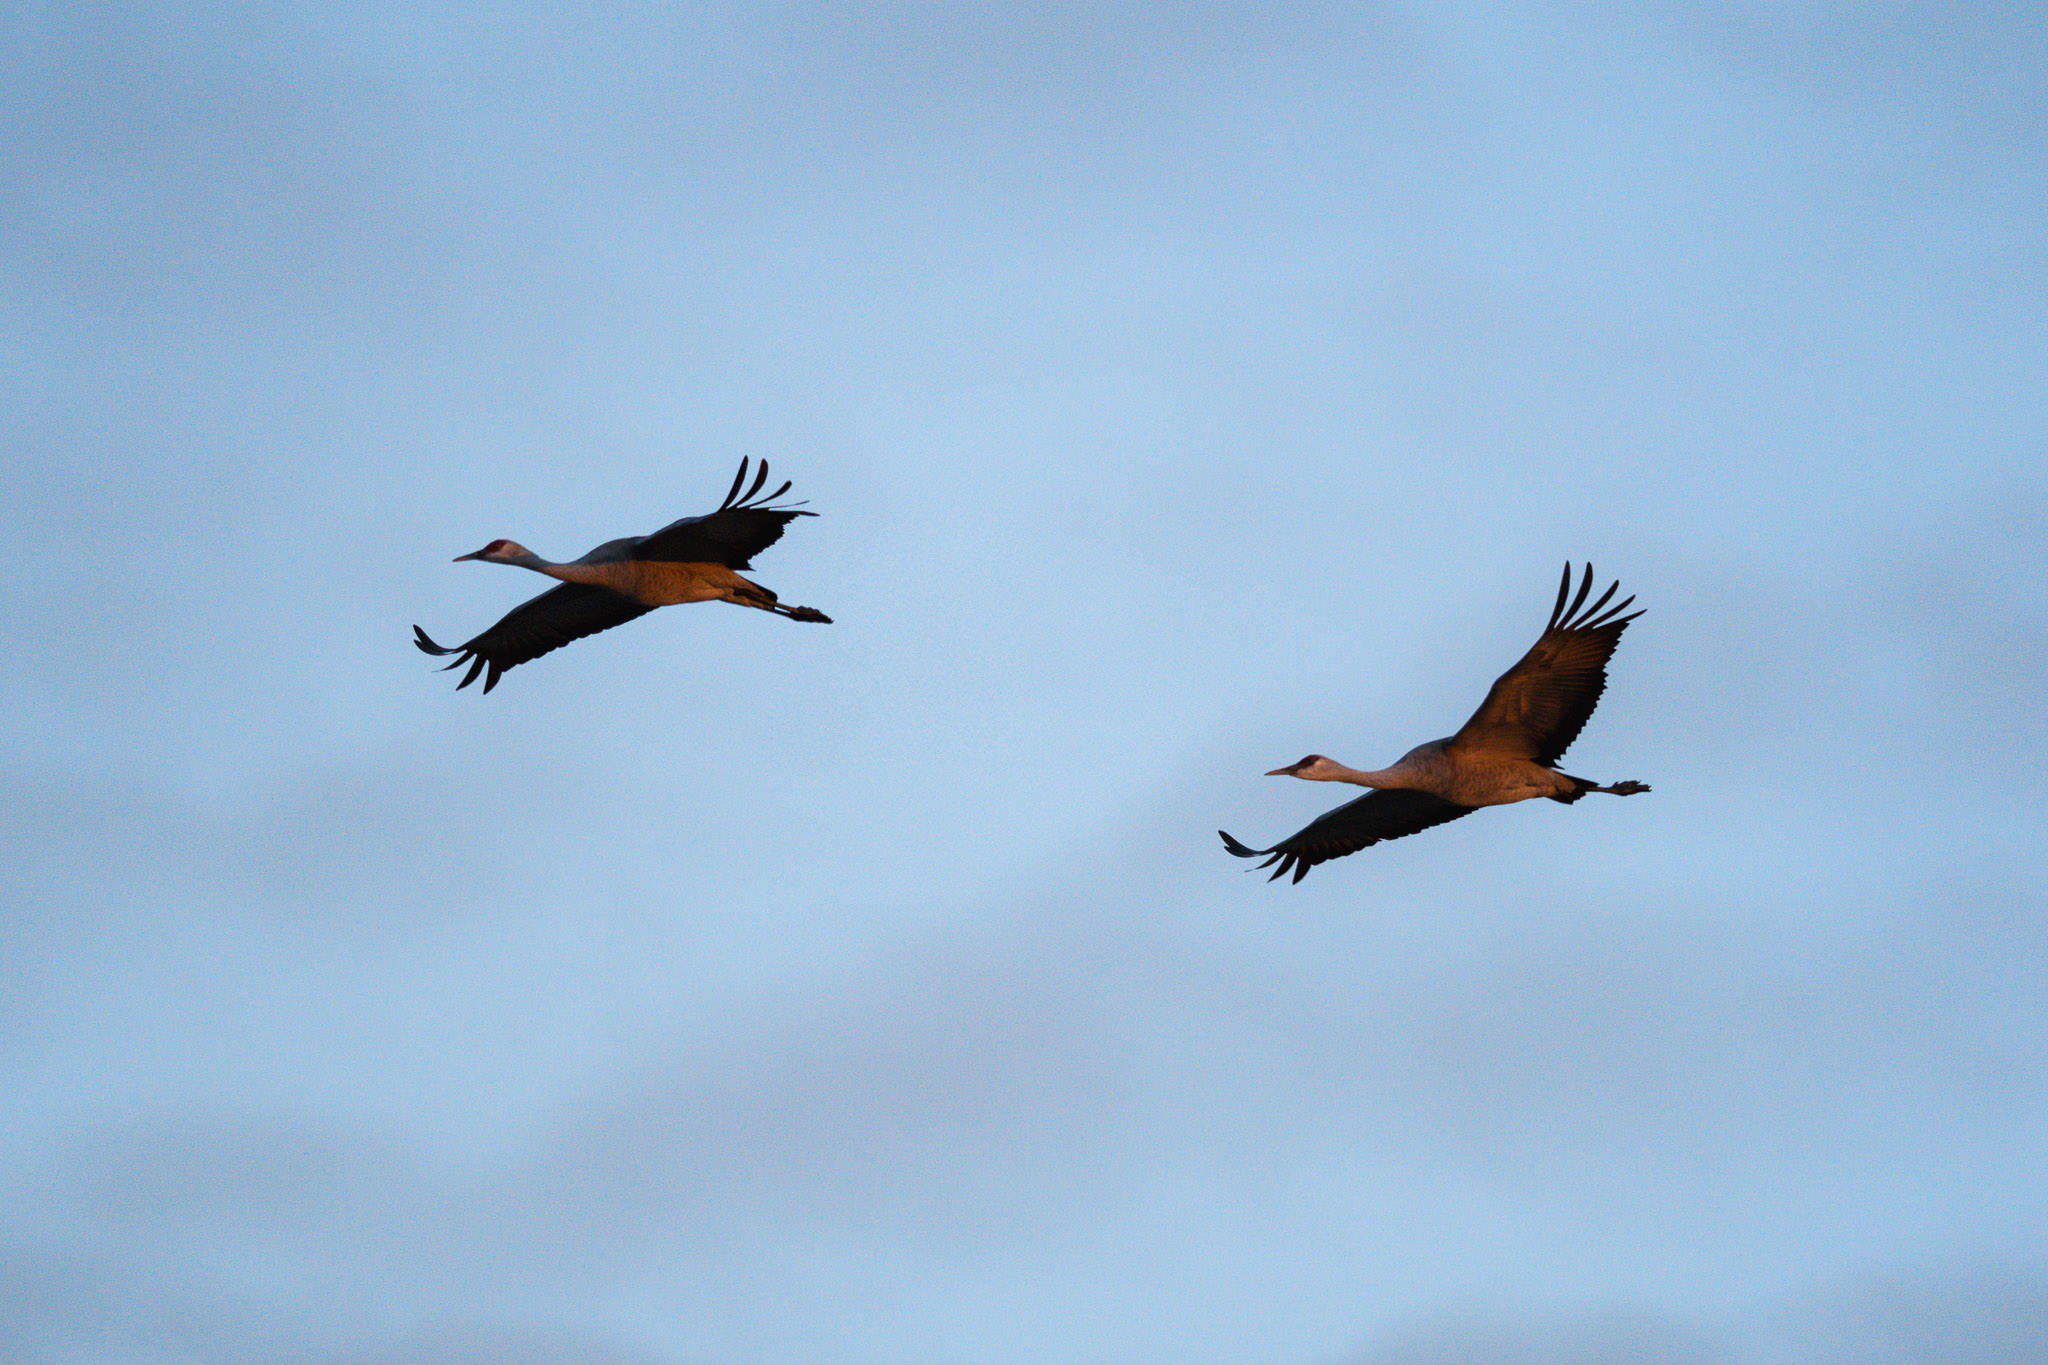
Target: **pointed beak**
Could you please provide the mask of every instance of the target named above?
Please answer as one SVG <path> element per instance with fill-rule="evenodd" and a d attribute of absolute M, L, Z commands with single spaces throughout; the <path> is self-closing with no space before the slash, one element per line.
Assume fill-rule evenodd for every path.
<path fill-rule="evenodd" d="M 482 557 L 483 551 L 480 551 L 455 557 L 451 562 L 461 562 L 471 560 L 476 560 Z"/>
<path fill-rule="evenodd" d="M 1272 770 L 1263 775 L 1274 776 L 1294 775 L 1300 765 L 1293 765 L 1288 767 L 1284 767 L 1280 769 Z"/>

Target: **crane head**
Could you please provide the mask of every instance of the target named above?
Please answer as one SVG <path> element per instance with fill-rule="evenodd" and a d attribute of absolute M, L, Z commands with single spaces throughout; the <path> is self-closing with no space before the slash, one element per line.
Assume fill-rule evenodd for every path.
<path fill-rule="evenodd" d="M 528 553 L 523 546 L 505 539 L 499 539 L 493 541 L 478 551 L 455 558 L 454 562 L 461 562 L 469 560 L 482 560 L 490 562 L 505 562 Z"/>
<path fill-rule="evenodd" d="M 1328 780 L 1327 770 L 1338 767 L 1330 758 L 1317 754 L 1310 754 L 1293 764 L 1264 774 L 1274 776 L 1293 776 L 1309 780 Z"/>

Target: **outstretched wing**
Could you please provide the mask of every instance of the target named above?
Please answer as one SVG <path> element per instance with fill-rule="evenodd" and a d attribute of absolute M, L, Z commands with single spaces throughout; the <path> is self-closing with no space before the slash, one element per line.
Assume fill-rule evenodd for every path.
<path fill-rule="evenodd" d="M 1620 585 L 1613 583 L 1592 606 L 1581 609 L 1590 591 L 1594 572 L 1590 563 L 1568 609 L 1572 570 L 1567 562 L 1554 610 L 1545 631 L 1522 659 L 1495 682 L 1481 706 L 1448 743 L 1452 749 L 1525 758 L 1548 767 L 1556 764 L 1590 718 L 1606 686 L 1606 666 L 1624 629 L 1641 611 L 1620 615 L 1634 601 L 1632 596 L 1609 608 L 1607 604 Z"/>
<path fill-rule="evenodd" d="M 444 671 L 471 664 L 457 690 L 467 687 L 486 669 L 484 692 L 488 694 L 504 671 L 539 657 L 577 639 L 627 622 L 653 609 L 606 588 L 566 582 L 518 606 L 485 631 L 457 648 L 440 647 L 415 624 L 416 646 L 428 655 L 459 655 Z"/>
<path fill-rule="evenodd" d="M 790 507 L 774 507 L 769 505 L 791 487 L 788 481 L 767 496 L 758 496 L 768 477 L 768 463 L 763 459 L 751 487 L 741 495 L 749 470 L 749 460 L 744 458 L 726 499 L 714 513 L 680 519 L 642 539 L 630 552 L 635 559 L 687 563 L 719 563 L 736 570 L 749 568 L 751 558 L 777 541 L 793 518 L 817 514 Z"/>
<path fill-rule="evenodd" d="M 1229 852 L 1244 859 L 1269 854 L 1260 868 L 1277 865 L 1269 881 L 1291 871 L 1297 884 L 1312 866 L 1359 851 L 1381 841 L 1404 837 L 1459 818 L 1477 808 L 1455 804 L 1425 792 L 1379 788 L 1328 812 L 1288 838 L 1265 850 L 1250 849 L 1224 831 L 1219 832 Z"/>

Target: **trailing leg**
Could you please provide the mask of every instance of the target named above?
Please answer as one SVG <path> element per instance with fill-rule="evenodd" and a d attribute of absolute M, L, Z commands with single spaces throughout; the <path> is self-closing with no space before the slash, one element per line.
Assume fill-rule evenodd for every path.
<path fill-rule="evenodd" d="M 780 603 L 773 591 L 741 578 L 738 585 L 727 592 L 725 600 L 740 605 L 752 607 L 784 616 L 792 620 L 830 624 L 831 618 L 818 610 L 804 606 L 790 606 Z"/>
<path fill-rule="evenodd" d="M 1587 793 L 1594 792 L 1624 796 L 1649 792 L 1651 788 L 1646 784 L 1632 780 L 1606 785 L 1597 784 L 1586 779 L 1560 774 L 1575 785 L 1570 791 L 1553 795 L 1550 799 L 1566 804 L 1571 804 Z"/>

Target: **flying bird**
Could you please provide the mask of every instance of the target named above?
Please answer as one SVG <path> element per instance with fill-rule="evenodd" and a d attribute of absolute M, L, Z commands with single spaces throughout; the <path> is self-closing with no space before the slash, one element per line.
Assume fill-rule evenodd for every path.
<path fill-rule="evenodd" d="M 1414 747 L 1390 768 L 1360 772 L 1316 753 L 1266 775 L 1348 783 L 1376 789 L 1329 812 L 1269 849 L 1252 849 L 1220 830 L 1227 851 L 1240 858 L 1264 857 L 1274 880 L 1291 871 L 1296 884 L 1317 864 L 1454 820 L 1478 808 L 1544 797 L 1569 805 L 1590 791 L 1626 796 L 1651 790 L 1637 780 L 1603 785 L 1557 771 L 1555 766 L 1588 721 L 1605 687 L 1607 664 L 1625 627 L 1642 611 L 1622 615 L 1634 598 L 1607 607 L 1619 585 L 1615 582 L 1589 607 L 1584 606 L 1594 578 L 1590 563 L 1568 608 L 1573 567 L 1567 562 L 1554 609 L 1543 633 L 1521 660 L 1496 680 L 1483 703 L 1455 735 Z"/>
<path fill-rule="evenodd" d="M 765 459 L 744 495 L 750 460 L 744 458 L 724 502 L 713 513 L 680 519 L 649 535 L 611 540 L 568 563 L 549 562 L 511 540 L 497 539 L 478 551 L 455 558 L 515 565 L 561 580 L 561 584 L 515 608 L 490 628 L 455 649 L 439 645 L 415 624 L 416 647 L 432 656 L 458 655 L 443 671 L 470 664 L 458 691 L 484 675 L 487 694 L 505 671 L 580 638 L 624 623 L 662 605 L 721 600 L 776 613 L 797 621 L 829 623 L 831 618 L 811 607 L 783 605 L 774 592 L 739 575 L 754 556 L 778 541 L 793 518 L 817 514 L 772 504 L 791 487 L 788 481 L 771 493 L 759 496 L 769 474 Z"/>

